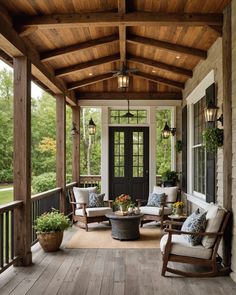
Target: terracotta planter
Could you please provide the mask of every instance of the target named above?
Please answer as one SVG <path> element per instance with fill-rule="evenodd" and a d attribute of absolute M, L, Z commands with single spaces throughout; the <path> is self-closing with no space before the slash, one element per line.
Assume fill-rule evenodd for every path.
<path fill-rule="evenodd" d="M 63 236 L 63 231 L 59 232 L 41 233 L 37 233 L 37 237 L 41 246 L 45 252 L 54 252 L 58 250 L 62 242 Z"/>

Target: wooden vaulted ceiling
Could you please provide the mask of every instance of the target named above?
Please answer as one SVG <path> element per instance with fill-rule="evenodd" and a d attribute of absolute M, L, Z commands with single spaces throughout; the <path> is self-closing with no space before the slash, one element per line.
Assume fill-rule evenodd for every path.
<path fill-rule="evenodd" d="M 231 1 L 227 0 L 200 0 L 196 1 L 188 0 L 89 0 L 9 0 L 7 1 L 0 1 L 1 5 L 7 12 L 18 35 L 28 44 L 36 49 L 39 54 L 40 61 L 58 80 L 62 80 L 68 90 L 74 90 L 78 98 L 88 99 L 127 98 L 126 94 L 120 94 L 117 85 L 117 78 L 113 77 L 111 71 L 119 68 L 124 61 L 129 68 L 137 68 L 138 72 L 132 74 L 128 91 L 130 98 L 171 99 L 180 99 L 185 83 L 192 75 L 193 70 L 200 60 L 207 58 L 207 51 L 218 37 L 222 35 L 223 9 Z"/>

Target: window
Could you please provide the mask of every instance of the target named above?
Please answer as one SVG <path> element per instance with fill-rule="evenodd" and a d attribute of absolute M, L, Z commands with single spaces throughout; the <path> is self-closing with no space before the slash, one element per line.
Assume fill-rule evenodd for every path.
<path fill-rule="evenodd" d="M 205 188 L 206 180 L 206 154 L 205 149 L 202 142 L 202 134 L 205 128 L 205 126 L 204 109 L 206 104 L 206 100 L 204 96 L 202 99 L 201 99 L 193 105 L 193 126 L 194 132 L 193 136 L 194 136 L 192 149 L 193 147 L 193 168 L 194 166 L 193 173 L 193 191 L 201 194 L 205 195 L 206 191 L 206 186 Z"/>
<path fill-rule="evenodd" d="M 110 123 L 113 124 L 143 124 L 147 123 L 147 111 L 145 110 L 130 110 L 130 112 L 135 116 L 131 117 L 124 117 L 124 116 L 127 112 L 127 110 L 110 110 Z"/>

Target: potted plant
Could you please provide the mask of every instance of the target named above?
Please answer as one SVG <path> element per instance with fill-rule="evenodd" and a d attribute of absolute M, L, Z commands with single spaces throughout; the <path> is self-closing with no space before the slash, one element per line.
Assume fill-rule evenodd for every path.
<path fill-rule="evenodd" d="M 223 142 L 224 136 L 223 129 L 215 128 L 209 128 L 203 132 L 203 143 L 205 147 L 207 152 L 211 152 L 213 153 L 217 152 L 217 150 L 218 148 L 223 146 Z"/>
<path fill-rule="evenodd" d="M 120 210 L 120 211 L 124 212 L 122 211 L 127 211 L 128 208 L 132 202 L 131 197 L 128 195 L 122 194 L 116 198 L 115 201 L 115 205 L 119 206 Z"/>
<path fill-rule="evenodd" d="M 58 250 L 61 244 L 63 237 L 63 233 L 65 229 L 66 229 L 70 226 L 70 222 L 69 218 L 65 216 L 61 213 L 55 210 L 51 211 L 53 212 L 45 213 L 43 214 L 36 219 L 34 228 L 36 229 L 37 237 L 39 241 L 40 244 L 45 252 L 53 252 Z"/>
<path fill-rule="evenodd" d="M 166 187 L 176 186 L 178 181 L 179 181 L 178 177 L 178 173 L 175 171 L 168 170 L 166 171 L 162 174 L 162 180 L 165 188 Z"/>
<path fill-rule="evenodd" d="M 185 205 L 184 202 L 180 201 L 176 202 L 173 204 L 174 213 L 177 215 L 182 215 L 183 213 L 183 209 Z"/>

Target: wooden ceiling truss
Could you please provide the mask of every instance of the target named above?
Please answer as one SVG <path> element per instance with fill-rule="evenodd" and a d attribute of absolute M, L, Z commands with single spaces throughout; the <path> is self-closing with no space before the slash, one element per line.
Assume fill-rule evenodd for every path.
<path fill-rule="evenodd" d="M 152 0 L 144 0 L 145 5 L 136 1 L 116 0 L 110 0 L 100 5 L 105 11 L 99 11 L 97 2 L 89 1 L 90 12 L 77 9 L 72 12 L 64 8 L 60 10 L 59 4 L 53 9 L 54 0 L 46 13 L 45 7 L 39 5 L 40 13 L 30 0 L 18 0 L 22 7 L 22 11 L 17 10 L 18 6 L 13 0 L 9 0 L 0 10 L 0 39 L 2 46 L 0 50 L 1 59 L 8 61 L 17 53 L 28 55 L 33 65 L 34 80 L 52 93 L 64 92 L 70 105 L 76 105 L 76 99 L 124 99 L 128 98 L 174 100 L 182 98 L 182 91 L 187 80 L 192 77 L 194 68 L 200 60 L 207 58 L 207 51 L 216 39 L 222 35 L 223 9 L 229 2 L 229 0 L 220 0 L 217 7 L 211 4 L 212 0 L 206 0 L 210 9 L 194 9 L 194 4 L 189 0 L 185 0 L 185 10 L 178 0 L 174 0 L 177 10 L 171 10 L 169 4 L 165 4 L 166 11 L 158 10 Z M 135 67 L 139 70 L 131 75 L 132 88 L 126 93 L 119 93 L 115 86 L 112 71 L 119 69 L 123 63 L 130 67 Z M 26 7 L 38 12 L 21 13 Z M 9 42 L 13 44 L 14 49 L 9 50 Z M 82 10 L 82 5 L 79 0 L 77 4 Z M 177 9 L 178 5 L 183 8 Z M 61 4 L 63 0 L 58 0 Z M 63 38 L 68 41 L 63 42 Z"/>

